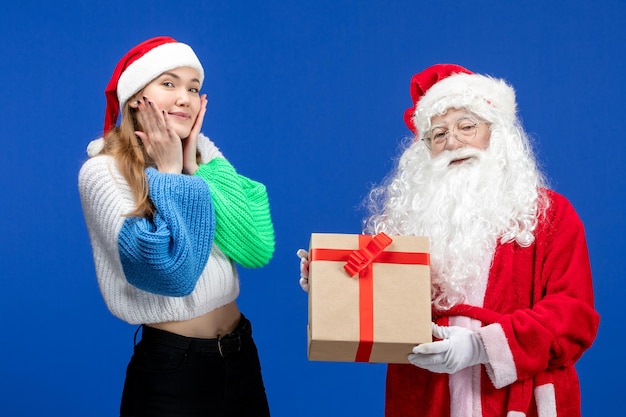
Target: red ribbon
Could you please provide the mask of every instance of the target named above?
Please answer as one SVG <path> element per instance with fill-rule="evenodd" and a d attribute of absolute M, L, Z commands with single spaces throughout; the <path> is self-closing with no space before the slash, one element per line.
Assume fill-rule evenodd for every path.
<path fill-rule="evenodd" d="M 360 329 L 359 343 L 356 355 L 355 362 L 369 362 L 374 340 L 373 278 L 373 263 L 387 263 L 421 265 L 429 265 L 429 254 L 416 252 L 384 252 L 385 248 L 391 244 L 392 240 L 384 232 L 375 236 L 367 235 L 358 235 L 359 249 L 355 250 L 310 248 L 310 261 L 332 261 L 347 262 L 344 268 L 349 275 L 353 276 L 359 273 L 359 307 Z"/>
<path fill-rule="evenodd" d="M 386 247 L 390 245 L 393 240 L 386 235 L 387 234 L 381 233 L 377 235 L 364 247 L 360 244 L 358 249 L 351 253 L 347 262 L 344 266 L 344 268 L 352 278 L 353 277 L 372 263 Z"/>

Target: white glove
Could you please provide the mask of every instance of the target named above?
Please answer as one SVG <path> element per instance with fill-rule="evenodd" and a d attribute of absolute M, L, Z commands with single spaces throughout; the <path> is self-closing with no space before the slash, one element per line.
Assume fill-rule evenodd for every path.
<path fill-rule="evenodd" d="M 488 358 L 483 344 L 478 334 L 468 329 L 457 326 L 439 326 L 433 323 L 432 326 L 432 333 L 436 337 L 444 340 L 421 344 L 413 348 L 413 354 L 408 354 L 408 359 L 412 364 L 421 368 L 429 370 L 436 373 L 446 373 L 451 374 L 474 365 L 488 363 Z"/>
<path fill-rule="evenodd" d="M 296 254 L 300 259 L 300 278 L 299 283 L 301 287 L 304 291 L 308 292 L 309 288 L 308 277 L 309 279 L 309 255 L 307 251 L 303 249 L 299 249 Z"/>

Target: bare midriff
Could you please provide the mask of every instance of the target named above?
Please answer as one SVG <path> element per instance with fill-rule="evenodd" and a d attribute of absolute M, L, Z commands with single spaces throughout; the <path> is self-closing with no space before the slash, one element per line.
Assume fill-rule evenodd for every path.
<path fill-rule="evenodd" d="M 232 332 L 238 324 L 241 317 L 241 314 L 235 301 L 230 303 L 209 312 L 201 316 L 188 320 L 146 324 L 148 326 L 184 336 L 198 338 L 219 338 Z"/>

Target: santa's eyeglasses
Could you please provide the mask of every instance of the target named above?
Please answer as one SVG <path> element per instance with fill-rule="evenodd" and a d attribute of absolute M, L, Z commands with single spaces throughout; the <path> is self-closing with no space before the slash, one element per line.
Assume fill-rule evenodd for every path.
<path fill-rule="evenodd" d="M 471 142 L 475 139 L 480 122 L 470 118 L 461 118 L 456 121 L 451 130 L 443 127 L 437 127 L 429 131 L 424 135 L 423 140 L 426 146 L 431 150 L 433 146 L 440 147 L 446 143 L 451 133 L 457 141 L 467 144 Z"/>

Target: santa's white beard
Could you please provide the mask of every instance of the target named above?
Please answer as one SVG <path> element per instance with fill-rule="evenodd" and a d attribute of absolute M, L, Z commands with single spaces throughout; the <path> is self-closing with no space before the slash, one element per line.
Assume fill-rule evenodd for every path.
<path fill-rule="evenodd" d="M 482 290 L 486 284 L 487 273 L 498 239 L 511 223 L 514 203 L 509 201 L 505 190 L 506 176 L 512 174 L 506 172 L 490 150 L 482 151 L 468 146 L 454 151 L 447 151 L 431 160 L 412 161 L 405 159 L 396 176 L 404 179 L 397 184 L 405 188 L 401 194 L 407 197 L 388 206 L 387 216 L 395 217 L 397 230 L 390 230 L 391 233 L 428 236 L 431 241 L 431 267 L 434 305 L 445 308 L 463 301 L 471 293 Z M 470 158 L 459 164 L 450 163 L 462 158 Z"/>

